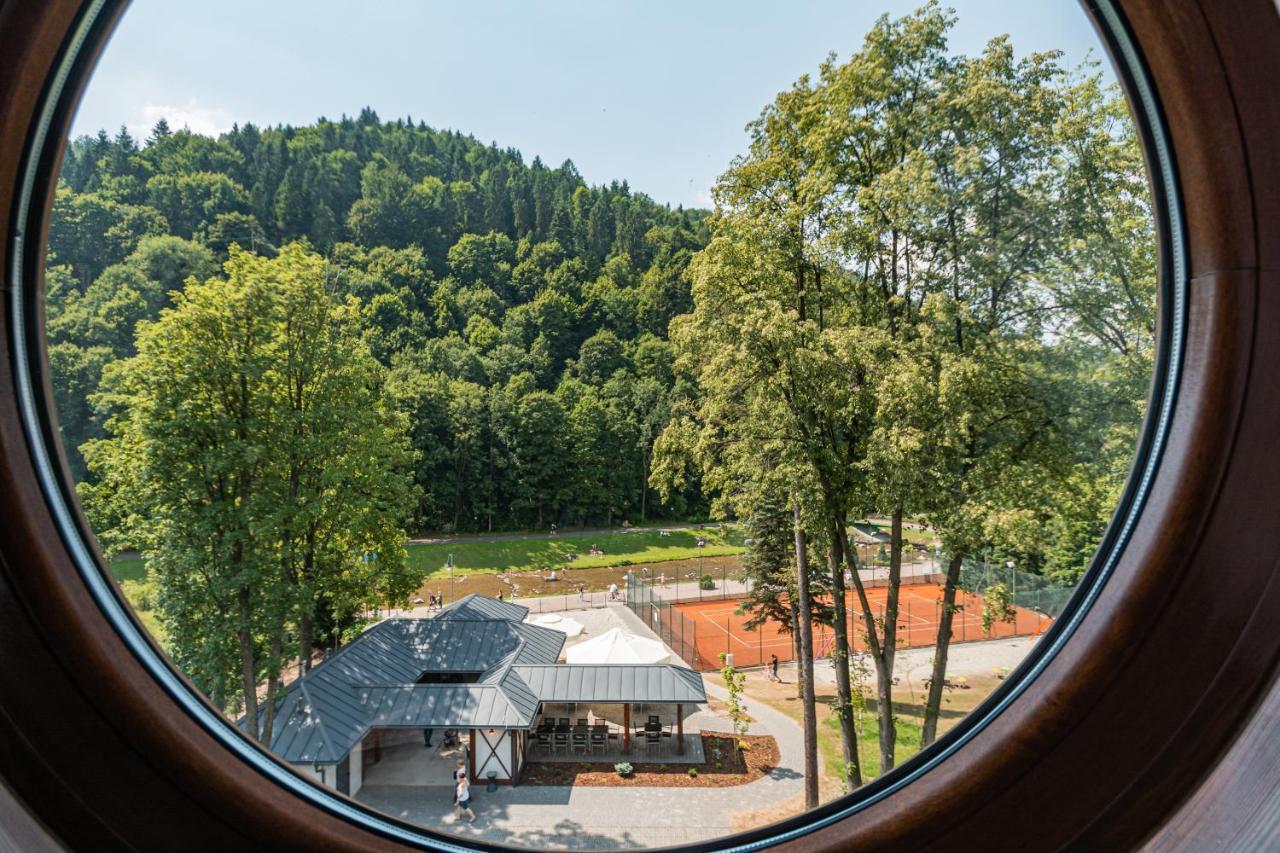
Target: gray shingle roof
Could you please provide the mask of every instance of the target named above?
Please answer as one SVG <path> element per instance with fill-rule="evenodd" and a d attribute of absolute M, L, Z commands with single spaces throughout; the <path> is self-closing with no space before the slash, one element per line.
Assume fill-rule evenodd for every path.
<path fill-rule="evenodd" d="M 289 687 L 279 707 L 270 750 L 292 763 L 333 763 L 339 761 L 374 727 L 531 727 L 541 701 L 706 702 L 700 674 L 676 666 L 556 665 L 566 636 L 549 628 L 522 623 L 528 608 L 471 594 L 430 619 L 389 619 L 376 625 Z M 416 683 L 426 673 L 479 673 L 478 682 L 462 684 Z"/>

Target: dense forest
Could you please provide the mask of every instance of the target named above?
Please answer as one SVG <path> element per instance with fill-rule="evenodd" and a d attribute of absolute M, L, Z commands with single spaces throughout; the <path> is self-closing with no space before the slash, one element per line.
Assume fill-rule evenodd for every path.
<path fill-rule="evenodd" d="M 367 345 L 389 372 L 387 384 L 409 422 L 419 499 L 410 526 L 438 530 L 490 530 L 694 515 L 707 509 L 696 481 L 658 501 L 647 488 L 652 447 L 676 400 L 691 392 L 674 372 L 668 321 L 692 307 L 685 268 L 708 238 L 705 212 L 667 208 L 623 183 L 589 187 L 568 160 L 557 169 L 456 132 L 439 131 L 408 119 L 385 122 L 367 108 L 359 116 L 302 127 L 240 125 L 215 140 L 159 122 L 145 142 L 122 131 L 78 138 L 69 143 L 53 211 L 49 242 L 47 320 L 52 380 L 64 441 L 74 476 L 92 479 L 79 450 L 86 440 L 102 437 L 111 405 L 96 394 L 106 365 L 134 355 L 137 323 L 156 318 L 189 279 L 217 275 L 233 244 L 267 257 L 300 240 L 328 259 L 327 278 L 334 295 L 359 298 Z"/>

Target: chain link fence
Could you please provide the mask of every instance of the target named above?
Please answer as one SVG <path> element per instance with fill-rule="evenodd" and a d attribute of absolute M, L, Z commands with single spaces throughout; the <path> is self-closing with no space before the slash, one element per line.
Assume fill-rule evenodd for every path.
<path fill-rule="evenodd" d="M 1004 584 L 1014 605 L 1041 613 L 1056 619 L 1076 590 L 1075 586 L 1065 587 L 1053 583 L 1041 576 L 1021 571 L 1014 566 L 982 560 L 967 559 L 962 564 L 958 588 L 972 594 L 981 596 L 987 590 L 998 583 Z"/>
<path fill-rule="evenodd" d="M 694 668 L 703 669 L 706 664 L 698 659 L 696 625 L 669 601 L 636 574 L 632 573 L 627 576 L 626 605 L 639 618 L 684 661 Z"/>

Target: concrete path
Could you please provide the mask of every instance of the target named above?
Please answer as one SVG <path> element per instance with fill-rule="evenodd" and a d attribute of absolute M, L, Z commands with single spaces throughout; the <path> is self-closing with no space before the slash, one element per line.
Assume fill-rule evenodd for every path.
<path fill-rule="evenodd" d="M 356 798 L 380 811 L 458 836 L 539 849 L 629 849 L 695 843 L 733 833 L 738 817 L 795 798 L 802 792 L 803 742 L 800 729 L 791 719 L 759 702 L 749 702 L 748 711 L 755 720 L 751 733 L 772 734 L 779 744 L 780 764 L 766 777 L 746 785 L 724 788 L 630 787 L 616 788 L 553 786 L 500 786 L 495 793 L 486 793 L 482 784 L 473 787 L 473 807 L 478 817 L 474 824 L 456 822 L 451 809 L 452 790 L 448 788 L 366 785 Z M 708 694 L 722 700 L 728 697 L 723 688 L 707 683 Z"/>

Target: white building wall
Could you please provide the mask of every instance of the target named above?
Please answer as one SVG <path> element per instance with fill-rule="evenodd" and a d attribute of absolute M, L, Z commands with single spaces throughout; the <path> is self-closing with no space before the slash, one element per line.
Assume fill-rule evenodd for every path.
<path fill-rule="evenodd" d="M 510 776 L 504 765 L 511 765 L 511 753 L 510 732 L 501 729 L 494 735 L 489 735 L 488 739 L 497 743 L 493 750 L 497 755 L 490 754 L 490 748 L 485 739 L 488 730 L 478 730 L 476 734 L 476 769 L 477 777 L 473 782 L 482 784 L 487 782 L 487 772 L 496 771 L 498 780 L 509 780 Z M 501 764 L 497 758 L 501 756 Z"/>
<path fill-rule="evenodd" d="M 332 787 L 336 784 L 336 767 L 332 765 L 320 765 L 320 771 L 318 772 L 314 764 L 308 763 L 306 764 L 292 764 L 291 766 L 305 777 L 318 783 Z"/>
<path fill-rule="evenodd" d="M 353 797 L 357 794 L 363 783 L 363 761 L 362 742 L 358 740 L 349 755 L 350 761 L 350 768 L 349 783 L 350 791 L 349 795 Z"/>

